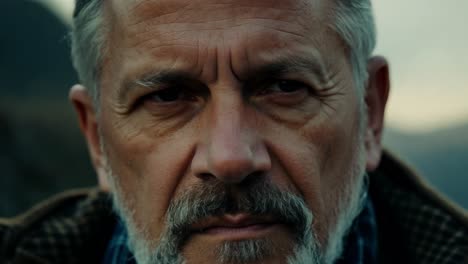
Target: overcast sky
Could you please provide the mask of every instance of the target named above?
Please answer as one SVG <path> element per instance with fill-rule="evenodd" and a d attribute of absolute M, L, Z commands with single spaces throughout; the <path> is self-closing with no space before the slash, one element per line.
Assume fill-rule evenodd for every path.
<path fill-rule="evenodd" d="M 375 53 L 386 56 L 391 63 L 392 89 L 386 117 L 389 125 L 402 129 L 415 131 L 428 130 L 451 125 L 461 122 L 468 121 L 468 0 L 373 0 L 378 33 L 378 45 Z M 59 13 L 62 19 L 69 22 L 73 6 L 73 0 L 37 0 L 52 2 L 51 8 Z"/>
<path fill-rule="evenodd" d="M 393 125 L 409 129 L 429 129 L 459 122 L 468 121 L 468 0 L 375 0 L 374 5 L 378 31 L 378 45 L 376 53 L 385 55 L 390 60 L 392 75 L 392 91 L 387 114 L 388 122 Z"/>

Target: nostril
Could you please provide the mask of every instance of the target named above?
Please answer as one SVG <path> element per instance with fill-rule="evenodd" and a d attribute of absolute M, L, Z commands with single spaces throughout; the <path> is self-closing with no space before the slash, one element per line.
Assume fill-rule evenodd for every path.
<path fill-rule="evenodd" d="M 197 174 L 197 177 L 202 181 L 206 183 L 215 180 L 220 180 L 220 179 L 226 184 L 233 184 L 241 186 L 239 187 L 252 185 L 258 182 L 264 181 L 266 176 L 265 172 L 261 171 L 258 171 L 247 174 L 245 177 L 238 177 L 243 179 L 239 181 L 230 182 L 216 176 L 216 175 L 209 173 L 201 173 Z"/>
<path fill-rule="evenodd" d="M 212 181 L 210 180 L 216 179 L 216 176 L 212 175 L 214 174 L 208 173 L 200 173 L 196 176 L 200 179 L 205 182 L 208 181 Z"/>
<path fill-rule="evenodd" d="M 239 185 L 242 186 L 248 186 L 253 185 L 259 182 L 265 181 L 266 175 L 266 173 L 262 171 L 255 171 L 246 176 L 243 180 Z"/>

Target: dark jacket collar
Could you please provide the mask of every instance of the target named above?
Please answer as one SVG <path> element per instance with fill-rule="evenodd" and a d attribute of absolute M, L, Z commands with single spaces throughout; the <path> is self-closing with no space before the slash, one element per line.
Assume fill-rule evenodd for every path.
<path fill-rule="evenodd" d="M 386 151 L 377 170 L 370 175 L 370 194 L 375 205 L 378 226 L 380 263 L 468 263 L 468 219 L 467 212 L 450 201 L 437 192 L 412 169 Z"/>

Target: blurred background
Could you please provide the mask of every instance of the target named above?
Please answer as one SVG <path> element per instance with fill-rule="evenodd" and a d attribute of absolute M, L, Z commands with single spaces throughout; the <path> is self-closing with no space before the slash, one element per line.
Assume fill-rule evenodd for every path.
<path fill-rule="evenodd" d="M 0 216 L 13 216 L 51 195 L 70 188 L 96 185 L 95 175 L 90 164 L 85 143 L 79 132 L 75 116 L 67 99 L 68 89 L 78 81 L 71 65 L 67 34 L 73 8 L 73 0 L 1 0 L 0 5 L 0 165 Z M 464 208 L 468 208 L 468 34 L 467 0 L 442 1 L 438 0 L 374 0 L 378 33 L 378 45 L 376 53 L 387 56 L 391 64 L 392 90 L 386 115 L 387 120 L 384 141 L 387 147 L 408 161 L 427 178 L 429 182 Z"/>

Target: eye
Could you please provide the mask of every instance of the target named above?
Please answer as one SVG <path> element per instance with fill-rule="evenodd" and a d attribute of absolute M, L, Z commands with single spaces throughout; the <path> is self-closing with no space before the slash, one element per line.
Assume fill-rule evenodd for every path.
<path fill-rule="evenodd" d="M 302 82 L 293 80 L 276 80 L 272 82 L 265 86 L 265 88 L 259 93 L 263 95 L 279 93 L 288 94 L 292 94 L 298 92 L 304 92 L 308 90 L 308 86 Z"/>
<path fill-rule="evenodd" d="M 176 88 L 170 87 L 172 88 L 167 88 L 156 91 L 151 93 L 146 96 L 145 97 L 146 100 L 149 100 L 153 102 L 160 103 L 168 103 L 173 102 L 184 99 L 185 95 L 180 88 Z"/>
<path fill-rule="evenodd" d="M 296 106 L 307 101 L 311 92 L 312 88 L 307 84 L 303 82 L 289 79 L 274 79 L 261 82 L 260 85 L 256 85 L 257 91 L 254 97 L 257 103 L 262 104 L 269 105 L 273 104 L 287 107 Z"/>

